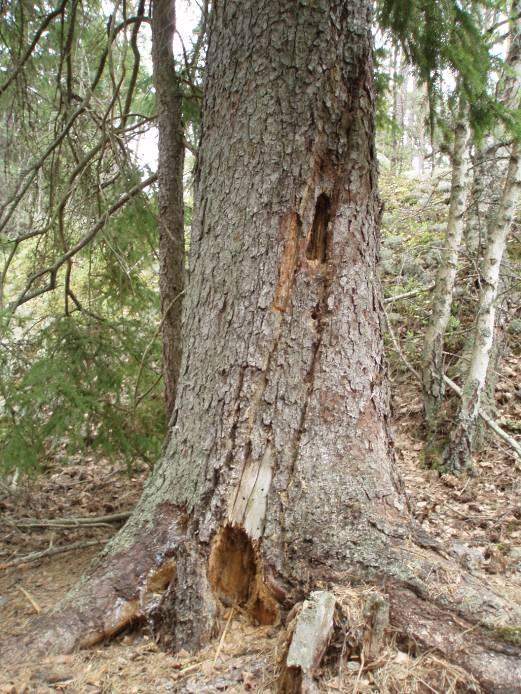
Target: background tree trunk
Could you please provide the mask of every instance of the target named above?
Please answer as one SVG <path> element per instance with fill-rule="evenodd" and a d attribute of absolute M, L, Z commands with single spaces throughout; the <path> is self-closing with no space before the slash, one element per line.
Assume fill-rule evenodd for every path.
<path fill-rule="evenodd" d="M 413 630 L 427 647 L 439 647 L 437 620 L 444 624 L 451 655 L 482 679 L 513 689 L 521 677 L 519 649 L 494 641 L 485 658 L 474 658 L 472 644 L 483 636 L 483 625 L 521 621 L 521 610 L 509 605 L 432 549 L 433 541 L 419 532 L 408 515 L 406 499 L 394 467 L 389 426 L 389 396 L 383 356 L 380 289 L 376 271 L 380 206 L 376 192 L 371 51 L 370 0 L 323 0 L 296 4 L 291 0 L 230 0 L 212 5 L 197 206 L 190 253 L 190 278 L 183 308 L 184 350 L 169 442 L 130 521 L 111 544 L 83 584 L 49 617 L 41 619 L 28 640 L 33 652 L 54 643 L 54 649 L 95 642 L 136 616 L 154 612 L 176 648 L 196 649 L 212 635 L 220 603 L 235 605 L 261 623 L 273 623 L 300 598 L 323 581 L 384 581 L 398 623 L 411 602 L 417 621 Z M 457 622 L 446 617 L 449 606 L 461 613 Z M 428 600 L 432 607 L 427 621 L 421 619 Z"/>
<path fill-rule="evenodd" d="M 445 335 L 450 317 L 460 249 L 464 227 L 464 218 L 468 191 L 467 178 L 467 150 L 470 132 L 468 120 L 468 109 L 462 99 L 456 124 L 452 156 L 452 181 L 446 234 L 442 256 L 438 269 L 432 303 L 431 317 L 426 333 L 422 358 L 422 386 L 426 429 L 425 460 L 429 466 L 441 461 L 441 456 L 438 452 L 439 443 L 437 439 L 439 424 L 439 413 L 443 398 L 444 390 L 443 347 Z"/>
<path fill-rule="evenodd" d="M 496 305 L 500 281 L 500 273 L 507 242 L 521 191 L 521 155 L 518 143 L 515 139 L 511 152 L 497 209 L 489 204 L 486 244 L 480 272 L 480 289 L 470 362 L 462 389 L 462 397 L 455 425 L 451 432 L 449 443 L 444 453 L 444 461 L 448 468 L 456 472 L 472 466 L 472 456 L 479 420 L 479 411 L 485 392 L 491 357 L 494 352 Z M 518 106 L 521 80 L 521 0 L 513 0 L 511 37 L 507 60 L 508 68 L 499 89 L 501 102 L 504 107 L 512 109 Z M 492 363 L 496 368 L 500 352 L 498 348 Z"/>
<path fill-rule="evenodd" d="M 152 0 L 152 50 L 154 81 L 157 99 L 159 150 L 158 171 L 159 193 L 159 225 L 160 241 L 159 245 L 161 312 L 163 355 L 163 369 L 167 418 L 171 415 L 174 405 L 176 388 L 181 359 L 181 331 L 182 295 L 185 271 L 183 181 L 184 157 L 184 131 L 182 119 L 182 97 L 175 68 L 173 52 L 173 41 L 175 29 L 175 0 Z"/>
<path fill-rule="evenodd" d="M 469 368 L 462 391 L 462 396 L 456 424 L 451 433 L 450 441 L 444 454 L 444 463 L 451 471 L 458 472 L 471 466 L 472 460 L 473 441 L 478 418 L 481 399 L 485 385 L 491 351 L 493 345 L 497 298 L 501 264 L 521 188 L 521 156 L 518 150 L 518 145 L 514 144 L 505 180 L 503 193 L 496 219 L 488 232 L 488 241 L 481 272 L 481 285 L 473 349 Z"/>

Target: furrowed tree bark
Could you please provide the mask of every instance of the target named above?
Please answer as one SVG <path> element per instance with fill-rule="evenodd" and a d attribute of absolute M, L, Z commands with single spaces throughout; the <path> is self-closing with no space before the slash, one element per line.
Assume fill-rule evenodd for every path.
<path fill-rule="evenodd" d="M 449 624 L 455 639 L 450 656 L 456 659 L 495 625 L 521 623 L 521 609 L 501 598 L 432 547 L 436 544 L 413 523 L 394 463 L 389 425 L 389 397 L 382 343 L 382 297 L 377 275 L 379 202 L 376 190 L 371 49 L 370 0 L 299 2 L 291 0 L 219 0 L 213 4 L 210 26 L 197 203 L 190 253 L 190 276 L 183 309 L 184 351 L 169 440 L 133 516 L 82 583 L 50 616 L 39 619 L 22 645 L 32 653 L 70 649 L 95 642 L 137 617 L 150 615 L 174 648 L 197 649 L 212 636 L 221 604 L 236 606 L 260 623 L 272 623 L 323 582 L 376 581 L 388 592 L 396 622 L 411 609 L 402 600 L 414 594 L 414 630 L 428 647 L 437 643 L 438 622 Z M 488 677 L 497 692 L 512 691 L 521 678 L 520 649 L 506 644 L 496 635 L 486 660 L 474 659 L 468 666 L 483 682 Z M 424 606 L 431 606 L 433 617 L 423 621 Z"/>
<path fill-rule="evenodd" d="M 431 317 L 425 336 L 422 359 L 422 381 L 424 412 L 426 429 L 426 441 L 424 449 L 425 460 L 428 465 L 439 464 L 441 456 L 438 451 L 439 415 L 444 393 L 443 345 L 445 335 L 450 317 L 460 249 L 464 227 L 464 219 L 467 196 L 467 150 L 470 133 L 467 106 L 461 96 L 458 119 L 456 124 L 452 156 L 452 177 L 450 201 L 443 254 L 437 272 L 436 283 L 432 302 Z"/>
<path fill-rule="evenodd" d="M 159 152 L 158 165 L 159 200 L 159 257 L 160 267 L 159 280 L 161 304 L 163 367 L 167 421 L 172 413 L 181 359 L 181 334 L 182 296 L 185 270 L 183 180 L 184 158 L 184 129 L 182 119 L 182 96 L 174 64 L 173 41 L 175 30 L 175 0 L 152 0 L 152 52 L 154 81 L 157 99 Z"/>

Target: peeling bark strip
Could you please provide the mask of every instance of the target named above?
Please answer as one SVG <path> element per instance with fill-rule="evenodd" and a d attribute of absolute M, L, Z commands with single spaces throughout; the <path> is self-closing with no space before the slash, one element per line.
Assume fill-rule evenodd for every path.
<path fill-rule="evenodd" d="M 283 223 L 284 251 L 281 260 L 273 304 L 274 309 L 280 311 L 286 310 L 294 280 L 294 275 L 296 271 L 299 247 L 299 242 L 302 231 L 302 225 L 300 217 L 297 213 L 293 211 L 289 215 L 288 219 Z"/>

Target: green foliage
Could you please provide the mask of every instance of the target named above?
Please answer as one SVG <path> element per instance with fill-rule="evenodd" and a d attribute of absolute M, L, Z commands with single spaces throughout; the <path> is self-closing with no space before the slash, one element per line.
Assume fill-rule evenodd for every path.
<path fill-rule="evenodd" d="M 410 62 L 415 65 L 422 80 L 434 84 L 444 68 L 450 68 L 461 77 L 464 88 L 470 94 L 481 94 L 485 88 L 490 64 L 489 47 L 481 31 L 476 15 L 478 8 L 487 4 L 486 2 L 470 2 L 464 5 L 454 0 L 387 0 L 381 0 L 378 9 L 378 19 L 381 27 L 390 31 L 401 44 Z"/>
<path fill-rule="evenodd" d="M 46 458 L 59 452 L 67 456 L 89 447 L 110 455 L 123 455 L 129 462 L 137 457 L 152 462 L 157 456 L 164 432 L 160 345 L 156 335 L 138 319 L 98 320 L 78 311 L 68 316 L 59 316 L 46 319 L 45 326 L 26 331 L 20 322 L 6 334 L 11 349 L 0 352 L 0 377 L 2 385 L 2 405 L 0 409 L 0 447 L 2 451 L 0 472 L 4 473 L 14 468 L 33 470 L 45 462 Z M 151 391 L 146 399 L 138 396 L 147 391 Z M 146 353 L 146 363 L 141 362 Z"/>
<path fill-rule="evenodd" d="M 141 137 L 149 133 L 156 116 L 156 99 L 150 65 L 144 57 L 149 36 L 149 5 L 138 0 L 112 6 L 93 0 L 82 3 L 73 0 L 54 4 L 17 0 L 2 7 L 0 31 L 0 117 L 4 126 L 0 131 L 0 163 L 4 180 L 0 198 L 0 308 L 0 442 L 0 474 L 12 468 L 35 469 L 50 456 L 74 454 L 88 446 L 125 457 L 130 464 L 136 456 L 154 462 L 165 431 L 159 326 L 158 259 L 158 214 L 153 179 L 137 156 Z M 179 72 L 188 142 L 197 143 L 200 120 L 200 59 L 205 43 L 205 29 L 201 26 L 195 43 Z M 191 207 L 186 208 L 185 219 L 191 219 Z M 58 267 L 54 275 L 44 269 Z"/>
<path fill-rule="evenodd" d="M 497 103 L 491 79 L 492 72 L 504 69 L 504 64 L 494 53 L 494 33 L 486 30 L 483 24 L 483 15 L 486 10 L 495 10 L 506 4 L 492 0 L 468 0 L 462 3 L 453 0 L 380 0 L 377 9 L 378 22 L 382 29 L 389 32 L 393 40 L 400 44 L 408 60 L 415 68 L 420 81 L 427 85 L 429 103 L 431 139 L 437 126 L 446 133 L 452 130 L 453 116 L 449 117 L 450 126 L 447 131 L 446 120 L 447 93 L 451 91 L 445 79 L 448 74 L 452 74 L 458 95 L 462 96 L 470 106 L 470 121 L 478 141 L 500 118 L 511 128 L 518 128 L 519 118 L 515 112 L 509 112 Z"/>
<path fill-rule="evenodd" d="M 375 110 L 375 124 L 379 130 L 396 128 L 396 124 L 389 112 L 387 100 L 392 82 L 393 76 L 386 70 L 386 61 L 388 57 L 388 51 L 382 47 L 375 50 L 373 55 L 374 65 Z"/>

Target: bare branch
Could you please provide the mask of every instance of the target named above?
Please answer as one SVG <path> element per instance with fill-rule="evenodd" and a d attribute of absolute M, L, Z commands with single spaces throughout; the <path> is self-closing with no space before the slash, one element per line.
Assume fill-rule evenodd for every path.
<path fill-rule="evenodd" d="M 69 544 L 61 546 L 51 547 L 45 550 L 34 552 L 28 555 L 16 558 L 5 563 L 0 564 L 0 570 L 2 570 L 41 559 L 47 557 L 70 551 L 77 550 L 106 543 L 106 539 L 99 539 L 97 540 L 93 540 Z"/>
<path fill-rule="evenodd" d="M 99 231 L 103 228 L 110 217 L 134 197 L 151 185 L 157 180 L 157 174 L 154 174 L 149 177 L 129 190 L 101 216 L 87 234 L 50 266 L 34 273 L 29 278 L 25 288 L 16 301 L 9 305 L 12 312 L 16 311 L 21 305 L 49 291 L 55 289 L 58 270 L 71 258 L 92 241 Z M 31 292 L 29 291 L 35 281 L 48 274 L 50 279 L 45 286 Z"/>
<path fill-rule="evenodd" d="M 33 38 L 33 39 L 17 66 L 13 70 L 11 74 L 7 79 L 0 87 L 0 96 L 3 94 L 17 77 L 27 61 L 31 56 L 43 33 L 51 22 L 58 16 L 63 13 L 68 0 L 64 0 L 57 9 L 50 13 L 45 17 Z"/>
<path fill-rule="evenodd" d="M 398 301 L 416 296 L 420 294 L 430 292 L 434 287 L 436 283 L 432 283 L 432 284 L 426 287 L 414 290 L 398 295 L 389 297 L 384 300 L 384 304 L 390 304 Z"/>
<path fill-rule="evenodd" d="M 131 39 L 131 47 L 134 57 L 134 62 L 131 76 L 126 98 L 122 119 L 122 125 L 125 126 L 128 118 L 128 113 L 130 112 L 134 91 L 136 85 L 139 72 L 140 62 L 141 58 L 137 42 L 138 35 L 141 24 L 144 18 L 145 0 L 140 0 L 138 8 L 138 21 L 135 22 L 132 30 Z"/>
<path fill-rule="evenodd" d="M 79 116 L 86 111 L 93 94 L 103 74 L 112 43 L 121 30 L 130 24 L 139 20 L 144 21 L 146 20 L 134 17 L 121 23 L 116 26 L 111 22 L 107 44 L 100 59 L 96 73 L 86 94 L 77 108 L 71 115 L 60 132 L 42 154 L 21 176 L 15 188 L 14 195 L 4 204 L 3 209 L 7 211 L 0 225 L 0 232 L 6 227 L 18 205 L 27 192 L 38 172 L 48 158 L 62 142 Z"/>

